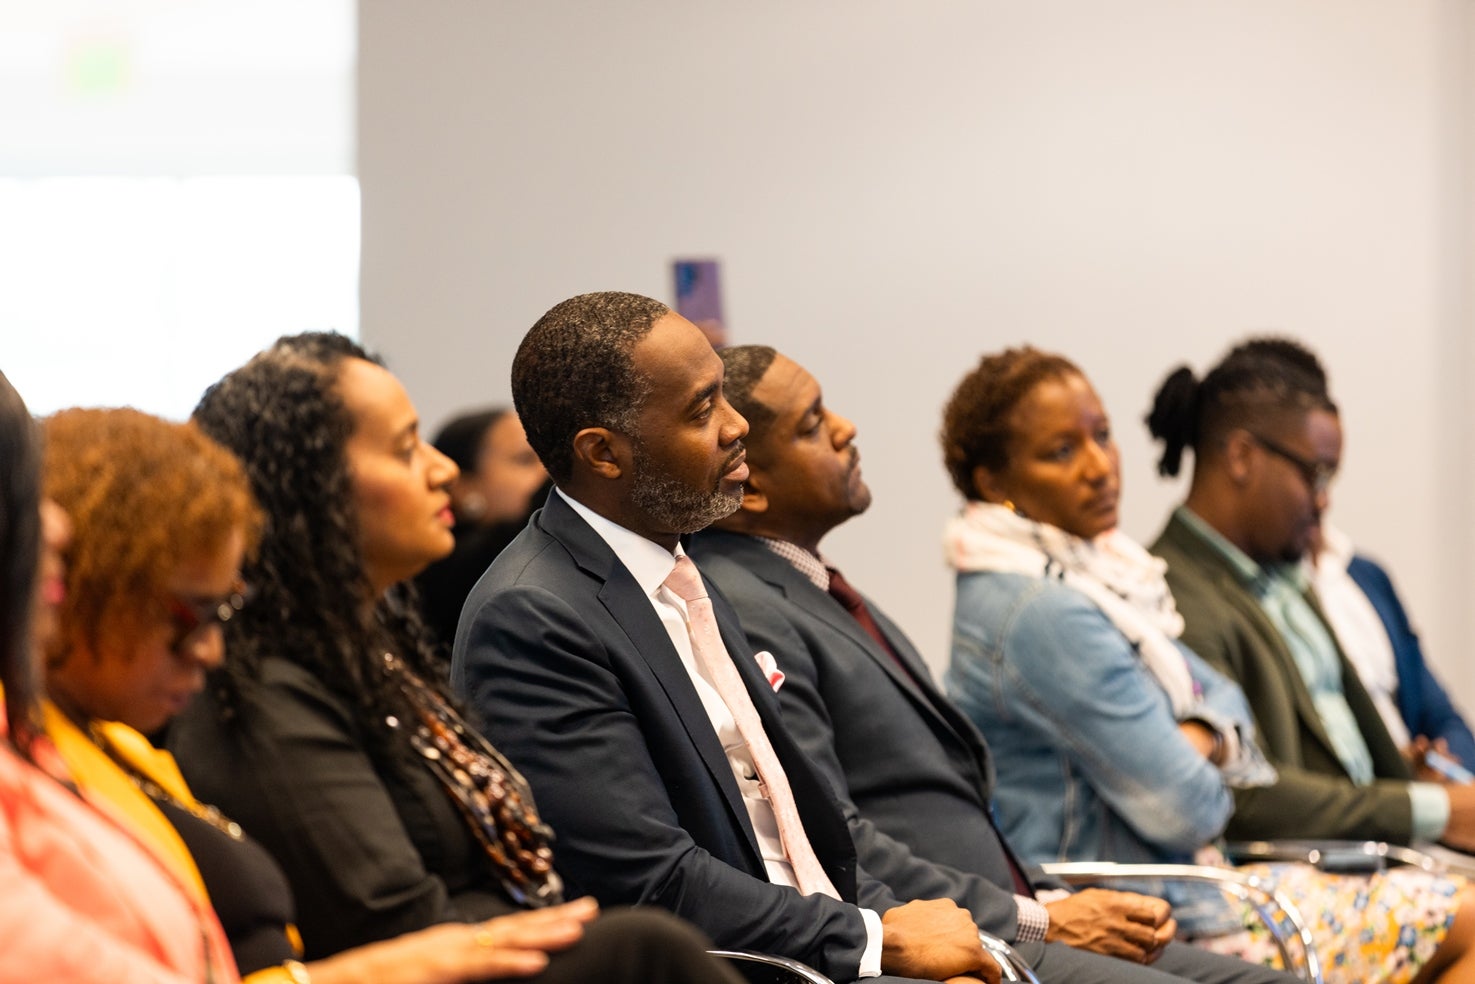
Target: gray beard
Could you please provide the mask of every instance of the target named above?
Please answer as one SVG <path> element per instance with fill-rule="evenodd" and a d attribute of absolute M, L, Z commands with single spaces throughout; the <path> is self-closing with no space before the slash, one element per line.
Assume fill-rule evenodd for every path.
<path fill-rule="evenodd" d="M 679 535 L 702 530 L 717 520 L 736 512 L 741 505 L 743 492 L 741 486 L 730 492 L 724 492 L 720 485 L 705 491 L 689 488 L 664 475 L 657 475 L 642 445 L 637 440 L 634 447 L 634 475 L 630 489 L 630 499 L 656 526 Z"/>

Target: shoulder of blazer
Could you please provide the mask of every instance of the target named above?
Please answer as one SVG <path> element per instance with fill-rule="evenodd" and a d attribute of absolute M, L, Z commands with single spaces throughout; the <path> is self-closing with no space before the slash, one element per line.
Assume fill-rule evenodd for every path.
<path fill-rule="evenodd" d="M 1167 563 L 1167 579 L 1176 599 L 1181 603 L 1185 598 L 1204 607 L 1201 615 L 1213 617 L 1227 614 L 1228 610 L 1249 603 L 1252 613 L 1259 614 L 1258 605 L 1243 585 L 1229 561 L 1175 515 L 1151 548 L 1152 552 Z"/>
<path fill-rule="evenodd" d="M 543 508 L 534 514 L 529 527 L 550 537 L 565 549 L 578 567 L 606 581 L 619 560 L 605 540 L 567 503 L 559 491 L 552 490 Z"/>
<path fill-rule="evenodd" d="M 693 535 L 688 545 L 689 552 L 697 564 L 728 562 L 734 567 L 785 591 L 789 576 L 802 577 L 789 562 L 770 549 L 754 536 L 715 529 L 708 529 Z"/>

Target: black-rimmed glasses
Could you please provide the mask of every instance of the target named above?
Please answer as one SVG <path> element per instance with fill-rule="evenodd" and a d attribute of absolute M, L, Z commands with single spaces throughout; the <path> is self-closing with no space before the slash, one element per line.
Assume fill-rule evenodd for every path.
<path fill-rule="evenodd" d="M 206 629 L 213 625 L 223 625 L 245 608 L 255 592 L 243 582 L 238 581 L 230 593 L 216 598 L 187 598 L 172 594 L 168 599 L 169 614 L 173 629 L 170 646 L 172 652 L 178 653 L 184 650 Z"/>
<path fill-rule="evenodd" d="M 1314 495 L 1320 495 L 1327 491 L 1337 472 L 1336 466 L 1317 461 L 1310 460 L 1269 439 L 1248 431 L 1250 438 L 1267 451 L 1292 464 L 1300 473 L 1307 486 Z"/>

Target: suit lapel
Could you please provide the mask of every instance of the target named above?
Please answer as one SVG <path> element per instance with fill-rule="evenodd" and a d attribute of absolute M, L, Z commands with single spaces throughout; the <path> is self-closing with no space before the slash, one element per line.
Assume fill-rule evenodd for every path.
<path fill-rule="evenodd" d="M 756 837 L 729 762 L 693 683 L 648 597 L 604 540 L 556 494 L 551 494 L 539 521 L 545 530 L 565 546 L 581 569 L 603 582 L 597 596 L 608 615 L 650 669 L 724 799 L 730 814 L 746 835 L 755 863 L 762 866 Z M 731 645 L 725 631 L 723 641 Z"/>
<path fill-rule="evenodd" d="M 751 644 L 741 631 L 738 617 L 719 590 L 705 578 L 724 643 L 749 693 L 769 741 L 787 776 L 807 839 L 842 899 L 853 902 L 856 896 L 856 855 L 848 827 L 833 791 L 811 766 L 784 726 L 777 698 L 752 654 Z"/>
<path fill-rule="evenodd" d="M 835 599 L 819 588 L 786 560 L 753 538 L 745 537 L 746 543 L 734 544 L 733 556 L 798 607 L 812 615 L 853 643 L 895 683 L 921 711 L 951 730 L 957 731 L 956 723 L 939 710 L 946 700 L 932 684 L 930 674 L 924 662 L 906 638 L 891 621 L 872 607 L 871 613 L 885 637 L 907 669 L 903 670 Z"/>
<path fill-rule="evenodd" d="M 927 696 L 921 703 L 924 710 L 934 715 L 956 735 L 973 757 L 985 790 L 991 792 L 996 781 L 987 743 L 978 729 L 935 684 L 925 662 L 906 637 L 885 614 L 872 607 L 871 612 L 885 636 L 899 655 L 916 674 L 916 688 Z"/>

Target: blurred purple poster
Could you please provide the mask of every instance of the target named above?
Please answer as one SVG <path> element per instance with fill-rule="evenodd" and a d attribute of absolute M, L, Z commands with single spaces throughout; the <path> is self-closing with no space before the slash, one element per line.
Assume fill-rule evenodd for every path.
<path fill-rule="evenodd" d="M 727 343 L 726 325 L 722 307 L 719 262 L 715 260 L 674 260 L 673 267 L 676 300 L 675 307 L 676 312 L 702 329 L 715 348 Z"/>

